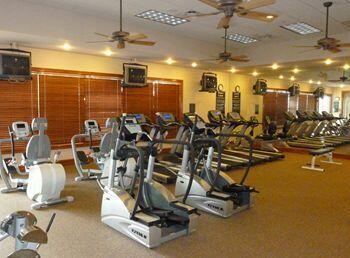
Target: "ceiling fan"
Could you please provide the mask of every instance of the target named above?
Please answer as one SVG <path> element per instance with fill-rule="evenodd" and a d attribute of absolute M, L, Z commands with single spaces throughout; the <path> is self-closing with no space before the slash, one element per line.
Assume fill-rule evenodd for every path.
<path fill-rule="evenodd" d="M 218 11 L 211 13 L 203 14 L 190 11 L 182 18 L 188 18 L 208 16 L 215 15 L 223 13 L 225 16 L 221 18 L 217 26 L 217 29 L 226 28 L 230 27 L 230 21 L 235 13 L 240 17 L 262 21 L 266 22 L 270 22 L 277 18 L 277 15 L 268 13 L 257 12 L 251 10 L 258 8 L 274 4 L 277 0 L 251 0 L 248 2 L 241 0 L 198 0 L 201 2 L 214 8 L 218 10 Z"/>
<path fill-rule="evenodd" d="M 123 23 L 122 16 L 122 0 L 120 0 L 120 26 L 119 31 L 117 31 L 113 32 L 111 36 L 99 33 L 95 33 L 95 34 L 100 36 L 106 38 L 106 40 L 98 41 L 91 41 L 86 43 L 91 43 L 112 42 L 117 42 L 117 45 L 118 49 L 124 49 L 125 47 L 125 42 L 132 44 L 134 44 L 146 46 L 152 46 L 157 42 L 145 41 L 141 41 L 141 39 L 146 39 L 147 35 L 141 33 L 131 34 L 129 32 L 123 31 L 123 26 L 122 28 Z"/>
<path fill-rule="evenodd" d="M 350 82 L 350 80 L 345 74 L 345 70 L 343 70 L 342 76 L 337 80 L 327 80 L 330 82 L 335 82 L 333 83 L 341 82 L 343 83 Z"/>
<path fill-rule="evenodd" d="M 224 44 L 224 52 L 220 53 L 219 54 L 218 58 L 214 59 L 210 59 L 200 60 L 203 61 L 219 61 L 219 63 L 222 63 L 230 61 L 237 62 L 249 62 L 249 60 L 247 56 L 245 55 L 236 56 L 232 56 L 232 54 L 228 52 L 227 51 L 227 28 L 223 28 L 225 29 Z"/>
<path fill-rule="evenodd" d="M 333 53 L 336 53 L 341 52 L 341 48 L 350 48 L 350 43 L 341 43 L 341 41 L 337 39 L 328 37 L 329 21 L 329 8 L 332 6 L 333 2 L 326 2 L 323 4 L 325 8 L 326 6 L 327 11 L 326 18 L 326 28 L 325 37 L 317 41 L 317 45 L 311 46 L 297 46 L 295 47 L 309 48 L 313 48 L 317 50 L 320 49 L 329 51 Z"/>

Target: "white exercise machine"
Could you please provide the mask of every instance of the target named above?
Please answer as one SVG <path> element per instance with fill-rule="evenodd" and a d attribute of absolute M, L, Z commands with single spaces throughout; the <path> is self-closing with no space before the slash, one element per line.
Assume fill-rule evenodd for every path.
<path fill-rule="evenodd" d="M 33 118 L 31 130 L 27 122 L 14 122 L 9 130 L 10 138 L 6 139 L 0 139 L 0 173 L 6 187 L 1 189 L 1 193 L 7 193 L 19 191 L 26 191 L 28 197 L 36 203 L 31 205 L 31 209 L 39 209 L 53 205 L 67 202 L 71 202 L 75 199 L 70 196 L 64 197 L 60 197 L 61 192 L 64 188 L 66 179 L 65 171 L 63 166 L 57 162 L 60 152 L 55 153 L 53 160 L 51 160 L 51 145 L 49 137 L 45 133 L 47 126 L 47 118 Z M 25 153 L 23 153 L 20 161 L 16 158 L 15 142 L 27 142 Z M 2 148 L 4 143 L 11 143 L 11 158 L 5 158 L 2 155 Z M 22 177 L 27 175 L 27 179 Z"/>

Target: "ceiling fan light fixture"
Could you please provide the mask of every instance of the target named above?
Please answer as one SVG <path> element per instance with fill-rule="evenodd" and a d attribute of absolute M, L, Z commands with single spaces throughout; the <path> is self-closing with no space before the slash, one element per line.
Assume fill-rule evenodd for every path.
<path fill-rule="evenodd" d="M 267 15 L 266 18 L 267 19 L 271 20 L 274 19 L 274 15 Z"/>
<path fill-rule="evenodd" d="M 243 44 L 247 44 L 257 42 L 258 40 L 249 36 L 244 35 L 236 33 L 234 34 L 230 34 L 226 36 L 227 39 L 233 41 L 238 42 Z"/>
<path fill-rule="evenodd" d="M 187 20 L 189 19 L 186 19 L 178 17 L 168 14 L 159 11 L 153 10 L 149 10 L 135 15 L 136 17 L 145 19 L 161 23 L 168 25 L 175 26 L 180 25 L 191 21 Z"/>
<path fill-rule="evenodd" d="M 301 35 L 306 35 L 315 33 L 319 33 L 321 30 L 308 24 L 304 22 L 299 22 L 290 24 L 280 26 L 285 29 Z"/>

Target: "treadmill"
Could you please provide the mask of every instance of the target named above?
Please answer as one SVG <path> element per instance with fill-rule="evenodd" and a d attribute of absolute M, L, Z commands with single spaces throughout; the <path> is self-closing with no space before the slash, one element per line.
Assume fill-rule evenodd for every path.
<path fill-rule="evenodd" d="M 251 124 L 243 119 L 238 113 L 233 112 L 228 114 L 229 119 L 226 119 L 224 115 L 221 111 L 217 110 L 212 110 L 208 112 L 208 118 L 211 124 L 216 127 L 217 130 L 224 134 L 232 134 L 239 126 L 243 126 L 238 134 L 244 135 L 246 131 Z M 228 155 L 240 155 L 241 157 L 248 158 L 249 154 L 249 150 L 241 146 L 241 140 L 233 141 L 232 148 L 233 149 L 229 148 L 229 143 L 232 138 L 228 137 L 221 137 L 220 140 L 224 149 L 223 152 Z M 267 155 L 267 152 L 253 149 L 253 164 L 257 164 L 277 159 L 281 157 L 278 153 L 271 155 Z"/>
<path fill-rule="evenodd" d="M 154 163 L 153 179 L 161 183 L 168 184 L 175 183 L 177 178 L 177 172 L 162 164 L 158 162 Z M 129 114 L 128 113 L 126 126 L 132 126 L 133 122 L 136 120 L 137 124 L 142 128 L 142 130 L 146 131 L 148 130 L 144 128 L 147 127 L 151 129 L 155 126 L 150 123 L 149 123 L 144 115 L 145 114 Z M 148 150 L 147 146 L 138 146 L 141 147 L 147 154 Z M 141 138 L 141 140 L 147 141 L 149 139 Z M 147 164 L 148 160 L 148 159 L 144 160 Z M 128 118 L 136 118 L 134 119 L 129 119 Z M 134 137 L 136 136 L 131 136 Z"/>
<path fill-rule="evenodd" d="M 242 126 L 241 134 L 246 134 L 247 129 L 251 127 L 251 129 L 252 134 L 255 127 L 261 124 L 262 123 L 259 123 L 256 117 L 253 117 L 249 120 L 245 120 L 239 113 L 235 112 L 231 112 L 227 113 L 227 122 L 231 125 L 232 129 L 233 130 L 237 129 L 238 126 Z M 285 158 L 285 155 L 277 150 L 276 151 L 272 151 L 260 149 L 253 149 L 253 155 L 261 155 L 260 157 L 264 158 L 264 160 L 268 161 L 272 161 Z M 268 142 L 275 141 L 278 139 L 271 139 L 271 135 L 267 140 L 265 140 L 261 138 L 256 138 L 255 140 L 259 141 L 263 141 Z M 242 146 L 242 150 L 249 151 L 249 149 Z"/>
<path fill-rule="evenodd" d="M 189 120 L 183 123 L 179 123 L 176 119 L 173 114 L 164 112 L 157 112 L 156 117 L 157 123 L 160 128 L 161 132 L 160 137 L 165 137 L 167 130 L 176 127 L 174 126 L 179 126 L 179 128 L 176 136 L 176 140 L 183 141 L 188 138 L 189 126 L 190 125 Z M 162 153 L 156 158 L 160 163 L 169 165 L 173 169 L 178 169 L 181 164 L 182 160 L 182 148 L 178 145 L 173 145 L 169 153 Z M 229 157 L 229 158 L 222 155 L 221 162 L 221 169 L 225 171 L 231 170 L 236 167 L 243 166 L 247 164 L 248 160 L 239 158 Z M 212 163 L 215 168 L 217 165 L 217 153 L 213 156 L 213 161 Z"/>
<path fill-rule="evenodd" d="M 302 137 L 302 132 L 307 126 L 307 124 L 303 123 L 304 121 L 298 118 L 292 113 L 288 111 L 284 113 L 284 115 L 289 125 L 289 127 L 286 133 L 285 138 L 285 142 L 291 147 L 303 148 L 312 149 L 321 149 L 326 147 L 330 147 L 330 146 L 320 141 L 315 141 L 304 139 Z"/>

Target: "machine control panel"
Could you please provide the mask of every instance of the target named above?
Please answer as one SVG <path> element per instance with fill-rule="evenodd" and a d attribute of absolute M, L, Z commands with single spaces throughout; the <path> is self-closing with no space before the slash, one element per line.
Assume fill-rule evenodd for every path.
<path fill-rule="evenodd" d="M 135 116 L 136 115 L 127 115 L 125 121 L 125 127 L 127 130 L 129 134 L 136 134 L 143 131 L 141 127 L 139 123 L 138 125 L 138 121 Z"/>
<path fill-rule="evenodd" d="M 96 120 L 86 120 L 84 123 L 85 128 L 86 132 L 89 132 L 90 131 L 92 135 L 97 134 L 100 132 L 100 129 L 98 124 Z"/>
<path fill-rule="evenodd" d="M 172 113 L 158 112 L 157 114 L 156 112 L 157 119 L 160 124 L 164 124 L 175 123 L 176 121 L 176 120 L 173 114 Z"/>
<path fill-rule="evenodd" d="M 29 124 L 26 122 L 19 121 L 17 122 L 13 122 L 12 125 L 12 130 L 16 138 L 19 139 L 27 137 L 30 135 L 30 131 Z"/>

